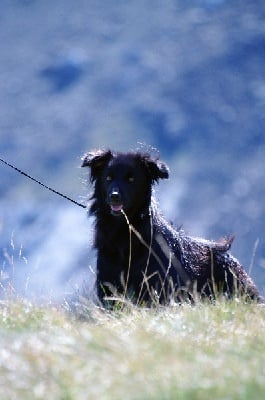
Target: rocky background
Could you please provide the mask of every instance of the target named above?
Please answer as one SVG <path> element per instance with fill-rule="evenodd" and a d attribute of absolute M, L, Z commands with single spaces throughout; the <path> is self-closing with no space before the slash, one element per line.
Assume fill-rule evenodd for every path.
<path fill-rule="evenodd" d="M 263 0 L 244 2 L 237 0 L 160 0 L 127 2 L 118 0 L 100 2 L 93 0 L 2 0 L 0 18 L 1 55 L 0 70 L 0 157 L 58 190 L 84 203 L 91 189 L 86 182 L 86 171 L 79 169 L 81 155 L 91 148 L 136 149 L 143 143 L 158 148 L 162 159 L 170 165 L 171 179 L 160 184 L 156 189 L 164 215 L 192 235 L 215 239 L 232 235 L 236 236 L 232 251 L 246 267 L 261 290 L 265 294 L 265 133 L 265 9 Z M 13 293 L 37 299 L 61 299 L 83 287 L 90 291 L 93 285 L 95 257 L 91 249 L 93 238 L 93 221 L 87 219 L 85 210 L 51 193 L 0 163 L 0 243 L 1 295 Z"/>

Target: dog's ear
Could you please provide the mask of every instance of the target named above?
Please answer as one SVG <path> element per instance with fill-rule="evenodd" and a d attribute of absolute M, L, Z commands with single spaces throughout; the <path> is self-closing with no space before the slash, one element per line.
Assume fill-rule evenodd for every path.
<path fill-rule="evenodd" d="M 109 161 L 112 157 L 112 152 L 109 150 L 97 150 L 86 153 L 82 158 L 82 162 L 81 167 L 90 167 L 91 173 L 90 178 L 92 183 L 96 180 L 100 173 L 102 169 Z"/>
<path fill-rule="evenodd" d="M 151 171 L 152 180 L 157 182 L 160 179 L 168 179 L 169 175 L 169 170 L 166 164 L 157 160 L 158 161 L 153 161 L 149 162 L 149 167 Z"/>
<path fill-rule="evenodd" d="M 157 159 L 153 159 L 148 155 L 144 157 L 144 161 L 151 178 L 152 182 L 152 183 L 156 182 L 160 179 L 168 179 L 169 175 L 169 170 L 166 164 L 162 162 Z"/>

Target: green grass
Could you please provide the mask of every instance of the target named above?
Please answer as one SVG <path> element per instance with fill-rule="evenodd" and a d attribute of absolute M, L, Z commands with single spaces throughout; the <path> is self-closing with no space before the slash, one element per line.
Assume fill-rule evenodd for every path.
<path fill-rule="evenodd" d="M 190 399 L 215 399 L 264 399 L 265 387 L 265 307 L 254 304 L 245 304 L 238 300 L 231 302 L 219 302 L 215 305 L 205 304 L 177 306 L 173 308 L 143 309 L 129 305 L 125 310 L 105 312 L 92 306 L 84 306 L 75 313 L 52 307 L 39 307 L 23 301 L 1 301 L 0 306 L 0 398 L 4 400 L 15 399 L 23 400 L 40 399 L 58 400 L 119 399 Z"/>

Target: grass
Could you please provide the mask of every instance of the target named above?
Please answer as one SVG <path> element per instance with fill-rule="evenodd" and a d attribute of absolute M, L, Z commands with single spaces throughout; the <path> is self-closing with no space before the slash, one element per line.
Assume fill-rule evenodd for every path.
<path fill-rule="evenodd" d="M 90 305 L 83 304 L 76 312 L 69 312 L 64 309 L 49 307 L 39 307 L 24 301 L 7 300 L 0 303 L 0 333 L 1 337 L 0 360 L 0 385 L 1 399 L 8 400 L 14 399 L 27 400 L 35 399 L 64 400 L 111 399 L 190 399 L 234 399 L 264 399 L 265 387 L 265 307 L 254 304 L 245 304 L 239 300 L 228 302 L 221 301 L 214 304 L 183 305 L 171 308 L 142 309 L 128 304 L 126 309 L 107 312 Z"/>

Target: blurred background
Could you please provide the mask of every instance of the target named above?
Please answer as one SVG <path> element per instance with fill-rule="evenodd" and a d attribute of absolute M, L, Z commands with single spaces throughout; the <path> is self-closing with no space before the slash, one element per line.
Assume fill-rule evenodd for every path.
<path fill-rule="evenodd" d="M 155 189 L 164 215 L 178 226 L 182 225 L 190 235 L 217 239 L 235 234 L 232 252 L 245 266 L 264 295 L 265 293 L 265 135 L 265 1 L 245 2 L 238 0 L 160 0 L 126 2 L 118 0 L 99 2 L 95 0 L 1 0 L 0 29 L 0 157 L 74 199 L 85 203 L 91 189 L 86 181 L 87 172 L 80 168 L 80 158 L 88 149 L 107 148 L 119 150 L 135 150 L 142 143 L 156 147 L 171 170 L 170 181 L 161 182 Z M 93 238 L 93 221 L 87 218 L 86 211 L 46 190 L 0 163 L 0 290 L 5 296 L 8 291 L 37 299 L 61 299 L 84 286 L 91 288 L 94 280 L 95 255 L 91 249 Z"/>

